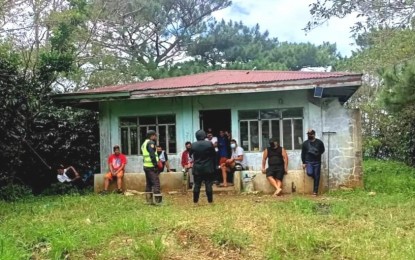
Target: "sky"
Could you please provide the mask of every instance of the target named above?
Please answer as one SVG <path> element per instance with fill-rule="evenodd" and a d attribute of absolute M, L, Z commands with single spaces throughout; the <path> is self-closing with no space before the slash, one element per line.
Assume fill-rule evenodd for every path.
<path fill-rule="evenodd" d="M 330 19 L 327 23 L 307 33 L 303 29 L 311 18 L 309 11 L 309 4 L 316 2 L 312 0 L 233 0 L 231 7 L 213 13 L 214 17 L 219 20 L 223 18 L 226 22 L 231 19 L 235 21 L 241 21 L 248 26 L 253 26 L 258 23 L 262 31 L 268 30 L 271 37 L 277 37 L 279 41 L 284 41 L 300 43 L 301 42 L 309 42 L 318 45 L 324 42 L 336 43 L 338 51 L 344 56 L 351 56 L 351 51 L 357 48 L 353 45 L 354 41 L 351 37 L 350 28 L 355 22 L 354 17 L 350 16 L 342 19 L 334 18 Z"/>

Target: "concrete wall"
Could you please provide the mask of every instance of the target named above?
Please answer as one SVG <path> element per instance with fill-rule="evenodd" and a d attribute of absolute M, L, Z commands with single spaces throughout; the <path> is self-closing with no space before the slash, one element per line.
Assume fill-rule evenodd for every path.
<path fill-rule="evenodd" d="M 132 116 L 176 114 L 176 126 L 177 154 L 169 154 L 170 167 L 181 171 L 180 158 L 186 141 L 195 141 L 194 134 L 200 127 L 199 114 L 200 110 L 221 109 L 231 109 L 231 122 L 232 136 L 239 140 L 239 125 L 238 110 L 304 107 L 304 139 L 306 129 L 311 128 L 316 129 L 317 137 L 325 143 L 327 152 L 323 155 L 322 178 L 322 189 L 332 189 L 344 185 L 353 187 L 362 185 L 360 118 L 359 112 L 345 109 L 336 99 L 316 100 L 319 102 L 310 102 L 309 93 L 301 90 L 289 92 L 285 91 L 268 93 L 257 93 L 234 95 L 219 95 L 152 99 L 105 102 L 100 104 L 100 131 L 101 153 L 101 168 L 104 173 L 107 169 L 106 159 L 111 152 L 111 147 L 115 144 L 120 144 L 119 117 Z M 291 176 L 287 176 L 287 182 L 291 188 L 291 183 L 295 182 L 298 191 L 303 189 L 300 150 L 287 151 L 289 158 L 289 169 L 292 173 L 292 181 Z M 126 168 L 127 173 L 142 172 L 142 156 L 129 156 Z M 262 153 L 254 152 L 246 152 L 248 165 L 258 172 L 261 168 Z M 328 147 L 328 136 L 322 132 L 332 131 L 337 133 L 330 136 L 330 147 Z M 330 172 L 330 182 L 327 181 Z M 258 181 L 263 178 L 259 176 Z"/>

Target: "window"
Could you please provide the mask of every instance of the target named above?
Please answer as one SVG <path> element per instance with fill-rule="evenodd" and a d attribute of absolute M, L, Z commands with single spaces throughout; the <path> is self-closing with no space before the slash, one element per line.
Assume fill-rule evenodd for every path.
<path fill-rule="evenodd" d="M 245 151 L 262 151 L 267 147 L 269 138 L 276 137 L 280 143 L 285 149 L 290 150 L 301 149 L 302 138 L 303 134 L 303 108 L 290 108 L 288 109 L 275 109 L 259 110 L 239 111 L 240 129 L 240 135 L 241 145 Z"/>
<path fill-rule="evenodd" d="M 141 145 L 146 138 L 147 131 L 152 130 L 156 131 L 158 135 L 157 144 L 162 146 L 167 153 L 176 153 L 176 129 L 175 122 L 176 120 L 174 115 L 164 115 L 160 116 L 152 116 L 130 117 L 126 117 L 120 118 L 121 147 L 123 153 L 129 155 L 137 155 L 141 153 Z"/>

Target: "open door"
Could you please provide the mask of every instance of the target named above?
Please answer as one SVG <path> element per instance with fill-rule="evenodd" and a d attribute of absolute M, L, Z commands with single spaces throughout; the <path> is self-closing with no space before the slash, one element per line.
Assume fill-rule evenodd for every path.
<path fill-rule="evenodd" d="M 200 129 L 207 131 L 209 128 L 212 129 L 213 133 L 214 136 L 218 136 L 220 130 L 226 130 L 230 132 L 231 132 L 231 111 L 230 109 L 227 109 L 223 110 L 206 110 L 200 111 Z"/>

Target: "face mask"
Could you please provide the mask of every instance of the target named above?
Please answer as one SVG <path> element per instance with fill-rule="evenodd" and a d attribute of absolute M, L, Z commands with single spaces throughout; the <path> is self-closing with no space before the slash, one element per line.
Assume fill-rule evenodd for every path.
<path fill-rule="evenodd" d="M 271 142 L 269 143 L 271 148 L 274 148 L 275 147 L 275 143 L 273 142 Z"/>
<path fill-rule="evenodd" d="M 232 144 L 230 145 L 232 149 L 235 149 L 236 148 L 236 144 Z"/>
<path fill-rule="evenodd" d="M 314 140 L 314 136 L 312 135 L 308 135 L 308 140 Z"/>

